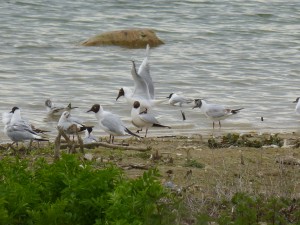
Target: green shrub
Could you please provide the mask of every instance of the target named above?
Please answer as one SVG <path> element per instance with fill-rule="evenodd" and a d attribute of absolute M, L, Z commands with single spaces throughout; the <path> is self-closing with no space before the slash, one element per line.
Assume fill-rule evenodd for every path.
<path fill-rule="evenodd" d="M 111 166 L 101 170 L 95 169 L 90 162 L 86 162 L 80 161 L 75 155 L 63 155 L 61 160 L 50 164 L 42 159 L 38 160 L 31 165 L 28 161 L 16 159 L 5 159 L 0 162 L 0 172 L 1 176 L 0 191 L 0 224 L 45 224 L 49 225 L 56 224 L 72 225 L 79 224 L 149 224 L 162 220 L 162 216 L 161 212 L 164 204 L 160 203 L 160 199 L 168 197 L 162 186 L 157 180 L 158 174 L 158 170 L 152 170 L 145 172 L 143 176 L 137 179 L 127 179 L 118 168 Z"/>

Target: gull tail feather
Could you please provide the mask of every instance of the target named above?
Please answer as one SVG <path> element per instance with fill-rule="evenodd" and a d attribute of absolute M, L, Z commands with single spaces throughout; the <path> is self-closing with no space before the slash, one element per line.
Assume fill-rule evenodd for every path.
<path fill-rule="evenodd" d="M 159 124 L 155 123 L 154 125 L 153 123 L 153 127 L 165 127 L 171 129 L 171 127 Z"/>
<path fill-rule="evenodd" d="M 231 110 L 231 113 L 234 114 L 238 113 L 240 110 L 245 109 L 243 108 L 238 108 L 240 109 Z"/>
<path fill-rule="evenodd" d="M 37 135 L 35 135 L 34 138 L 34 140 L 39 141 L 48 141 L 50 140 Z"/>
<path fill-rule="evenodd" d="M 139 138 L 143 138 L 138 135 L 134 133 L 127 128 L 125 128 L 125 132 L 133 136 L 135 136 Z"/>

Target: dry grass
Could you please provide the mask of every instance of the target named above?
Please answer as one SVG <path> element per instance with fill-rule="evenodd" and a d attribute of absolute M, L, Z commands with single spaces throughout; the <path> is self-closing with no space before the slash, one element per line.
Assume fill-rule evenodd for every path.
<path fill-rule="evenodd" d="M 157 167 L 161 174 L 161 181 L 164 185 L 168 182 L 174 184 L 173 190 L 182 197 L 190 213 L 200 212 L 202 208 L 208 207 L 211 203 L 210 216 L 217 215 L 220 211 L 220 204 L 212 204 L 212 202 L 221 202 L 225 200 L 230 201 L 235 194 L 241 192 L 250 194 L 252 196 L 262 195 L 266 197 L 282 197 L 290 199 L 300 199 L 300 165 L 296 163 L 285 161 L 285 159 L 300 159 L 300 153 L 299 148 L 285 147 L 280 148 L 270 147 L 257 148 L 241 147 L 233 147 L 214 149 L 208 148 L 208 139 L 212 137 L 192 136 L 194 137 L 177 137 L 151 138 L 141 141 L 134 139 L 126 139 L 131 146 L 151 146 L 152 149 L 148 152 L 140 152 L 128 150 L 124 150 L 101 148 L 85 150 L 85 153 L 91 153 L 95 162 L 95 166 L 100 168 L 108 163 L 112 163 L 122 167 L 127 175 L 132 178 L 135 178 L 142 175 L 147 168 L 153 167 Z M 38 150 L 27 157 L 46 157 L 50 162 L 53 153 L 49 151 Z M 289 143 L 298 143 L 298 135 L 281 135 L 281 138 L 289 141 Z M 260 140 L 261 136 L 250 137 Z"/>
<path fill-rule="evenodd" d="M 147 168 L 152 167 L 157 167 L 160 171 L 162 176 L 161 180 L 163 184 L 169 180 L 179 188 L 184 189 L 189 186 L 188 193 L 193 193 L 194 196 L 203 198 L 205 197 L 217 199 L 230 199 L 236 192 L 244 192 L 252 194 L 263 194 L 267 196 L 273 196 L 293 198 L 300 198 L 300 166 L 298 165 L 279 163 L 279 159 L 284 159 L 288 156 L 298 159 L 300 158 L 300 153 L 298 148 L 275 148 L 271 147 L 263 148 L 235 147 L 216 149 L 210 149 L 207 144 L 208 138 L 204 138 L 197 136 L 192 138 L 182 137 L 158 138 L 150 138 L 141 142 L 134 140 L 129 140 L 131 146 L 139 146 L 143 145 L 152 147 L 151 151 L 143 153 L 134 151 L 110 150 L 102 148 L 95 149 L 90 151 L 96 159 L 102 163 L 111 162 L 116 164 L 125 168 L 125 173 L 134 178 L 143 174 L 144 169 L 134 169 L 125 165 L 142 165 Z"/>

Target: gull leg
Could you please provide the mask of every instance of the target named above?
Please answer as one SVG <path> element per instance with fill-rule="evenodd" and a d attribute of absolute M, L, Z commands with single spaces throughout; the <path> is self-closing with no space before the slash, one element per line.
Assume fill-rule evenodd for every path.
<path fill-rule="evenodd" d="M 221 122 L 219 120 L 219 129 L 221 129 Z"/>
<path fill-rule="evenodd" d="M 148 130 L 148 128 L 146 128 L 145 137 L 146 138 Z"/>
<path fill-rule="evenodd" d="M 13 146 L 15 143 L 17 144 L 15 145 L 19 144 L 17 142 L 13 142 L 14 143 L 9 144 L 7 148 L 7 151 L 10 147 L 13 151 L 14 153 L 14 155 L 16 155 L 18 147 L 18 145 L 16 150 Z"/>
<path fill-rule="evenodd" d="M 111 144 L 115 143 L 114 142 L 114 136 L 112 136 L 112 140 Z"/>
<path fill-rule="evenodd" d="M 31 148 L 33 141 L 34 140 L 30 140 L 29 146 L 28 147 L 26 151 L 26 155 L 27 153 L 28 155 L 31 150 Z"/>

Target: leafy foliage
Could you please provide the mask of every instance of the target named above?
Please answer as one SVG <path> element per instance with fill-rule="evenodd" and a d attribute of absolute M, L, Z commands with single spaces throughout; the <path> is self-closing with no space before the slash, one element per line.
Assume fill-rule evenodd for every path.
<path fill-rule="evenodd" d="M 300 219 L 300 200 L 275 197 L 265 197 L 261 195 L 250 195 L 246 193 L 236 193 L 232 198 L 219 201 L 212 199 L 206 199 L 206 204 L 193 215 L 190 210 L 190 205 L 185 205 L 181 197 L 167 191 L 160 183 L 158 170 L 154 169 L 146 172 L 140 177 L 136 179 L 129 179 L 124 176 L 121 170 L 112 165 L 100 170 L 95 168 L 91 162 L 82 161 L 75 155 L 63 155 L 61 160 L 49 164 L 43 158 L 33 162 L 16 158 L 5 158 L 0 161 L 0 224 L 59 225 L 93 224 L 97 225 L 106 224 L 147 224 L 180 224 L 184 223 L 193 224 L 209 224 L 213 222 L 220 224 L 258 224 L 262 222 L 270 224 L 296 224 Z"/>
<path fill-rule="evenodd" d="M 0 193 L 0 224 L 108 224 L 116 222 L 116 224 L 146 224 L 143 222 L 153 217 L 160 218 L 159 211 L 160 204 L 158 202 L 162 197 L 166 197 L 166 193 L 156 178 L 158 174 L 156 170 L 151 170 L 145 173 L 143 177 L 133 180 L 125 179 L 121 171 L 117 168 L 111 166 L 102 170 L 95 170 L 91 163 L 79 161 L 75 155 L 64 155 L 62 159 L 52 164 L 48 164 L 45 160 L 41 159 L 35 162 L 31 166 L 28 161 L 16 159 L 5 159 L 0 162 L 0 172 L 1 176 Z"/>

